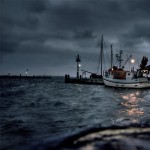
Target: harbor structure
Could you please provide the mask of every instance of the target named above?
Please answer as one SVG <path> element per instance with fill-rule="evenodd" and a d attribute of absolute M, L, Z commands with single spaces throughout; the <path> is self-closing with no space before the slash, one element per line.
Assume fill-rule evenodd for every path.
<path fill-rule="evenodd" d="M 80 73 L 79 75 L 81 64 L 80 65 L 81 59 L 79 55 L 79 53 L 76 57 L 77 69 L 77 79 L 79 79 Z"/>
<path fill-rule="evenodd" d="M 102 85 L 104 84 L 103 79 L 103 46 L 104 48 L 103 43 L 104 43 L 103 34 L 101 40 L 100 51 L 99 62 L 97 72 L 99 71 L 99 67 L 100 69 L 101 67 L 100 74 L 96 73 L 94 73 L 81 69 L 81 59 L 79 53 L 76 57 L 77 70 L 76 75 L 77 73 L 76 77 L 70 77 L 70 75 L 66 74 L 65 77 L 65 83 L 70 83 L 85 84 L 91 84 Z M 90 77 L 88 78 L 86 78 L 86 74 L 87 73 L 91 74 L 90 75 Z M 82 71 L 82 72 L 85 76 L 85 77 L 84 77 L 80 75 L 80 71 Z"/>

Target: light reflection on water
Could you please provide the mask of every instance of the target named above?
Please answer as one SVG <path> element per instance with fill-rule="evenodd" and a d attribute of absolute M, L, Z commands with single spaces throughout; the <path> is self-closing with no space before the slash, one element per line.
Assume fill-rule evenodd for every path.
<path fill-rule="evenodd" d="M 133 122 L 140 123 L 143 121 L 149 121 L 150 115 L 150 100 L 150 89 L 146 90 L 137 90 L 114 88 L 108 88 L 104 86 L 94 85 L 87 85 L 65 84 L 63 79 L 55 78 L 46 80 L 40 79 L 34 80 L 28 79 L 4 80 L 3 85 L 3 90 L 0 91 L 0 97 L 1 103 L 0 108 L 0 120 L 2 120 L 0 124 L 2 126 L 3 136 L 0 140 L 4 149 L 5 149 L 9 146 L 11 150 L 13 149 L 16 150 L 16 146 L 22 145 L 24 141 L 29 141 L 33 139 L 37 139 L 41 137 L 53 136 L 55 134 L 62 134 L 72 130 L 73 131 L 79 128 L 82 128 L 90 126 L 95 126 L 95 124 L 111 125 L 114 124 L 126 124 L 128 125 Z M 25 136 L 24 133 L 28 133 Z"/>
<path fill-rule="evenodd" d="M 142 118 L 142 117 L 144 114 L 144 107 L 143 109 L 142 104 L 144 101 L 143 95 L 143 91 L 131 91 L 129 92 L 128 90 L 128 93 L 123 93 L 121 96 L 121 97 L 123 101 L 122 100 L 121 105 L 124 109 L 119 113 L 124 113 L 127 117 L 132 118 L 132 121 L 135 122 L 139 122 L 140 118 Z"/>

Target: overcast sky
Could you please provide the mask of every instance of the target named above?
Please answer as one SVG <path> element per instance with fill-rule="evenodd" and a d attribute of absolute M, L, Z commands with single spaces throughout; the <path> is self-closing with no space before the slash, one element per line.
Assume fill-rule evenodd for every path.
<path fill-rule="evenodd" d="M 94 72 L 97 71 L 99 51 L 98 44 L 103 33 L 105 41 L 105 48 L 108 52 L 109 56 L 110 44 L 113 44 L 114 53 L 117 53 L 121 48 L 126 56 L 132 54 L 140 59 L 141 59 L 144 54 L 150 58 L 150 0 L 0 0 L 0 56 L 1 54 L 0 64 L 1 74 L 25 74 L 27 67 L 29 71 L 29 75 L 44 75 L 42 74 L 51 75 L 63 75 L 67 74 L 76 75 L 76 67 L 75 58 L 78 53 L 81 55 L 82 63 L 82 69 Z M 104 61 L 108 61 L 107 57 Z"/>

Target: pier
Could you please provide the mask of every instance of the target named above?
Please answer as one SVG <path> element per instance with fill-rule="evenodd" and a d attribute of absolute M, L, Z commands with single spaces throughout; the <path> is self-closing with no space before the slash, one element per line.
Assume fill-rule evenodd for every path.
<path fill-rule="evenodd" d="M 51 76 L 43 75 L 37 75 L 29 76 L 15 75 L 0 75 L 0 78 L 5 78 L 5 79 L 9 78 L 14 79 L 40 79 L 38 78 L 45 79 L 51 79 Z"/>
<path fill-rule="evenodd" d="M 98 66 L 97 73 L 90 72 L 85 70 L 81 70 L 81 59 L 79 55 L 79 53 L 76 57 L 77 70 L 76 71 L 76 77 L 70 77 L 70 75 L 66 74 L 65 77 L 65 83 L 69 83 L 84 84 L 102 85 L 104 85 L 103 78 L 103 53 L 104 41 L 103 36 L 102 34 L 100 49 L 99 63 Z M 90 75 L 87 79 L 86 74 L 86 73 L 90 74 Z M 100 67 L 100 74 L 98 74 L 99 69 Z M 82 75 L 79 73 L 82 72 Z"/>
<path fill-rule="evenodd" d="M 104 85 L 103 78 L 80 78 L 70 77 L 70 75 L 65 75 L 65 83 L 69 83 L 80 84 L 84 84 L 99 85 Z"/>
<path fill-rule="evenodd" d="M 65 77 L 65 83 L 69 83 L 80 84 L 87 84 L 98 85 L 102 85 L 104 84 L 102 75 L 98 75 L 94 73 L 88 71 L 82 70 L 81 70 L 84 75 L 85 73 L 85 77 L 84 77 L 80 75 L 80 71 L 81 63 L 80 65 L 81 60 L 80 55 L 79 57 L 79 53 L 76 58 L 77 67 L 76 76 L 77 77 L 70 77 L 70 75 L 66 74 Z M 86 73 L 89 73 L 90 75 L 90 77 L 88 78 L 86 77 Z"/>

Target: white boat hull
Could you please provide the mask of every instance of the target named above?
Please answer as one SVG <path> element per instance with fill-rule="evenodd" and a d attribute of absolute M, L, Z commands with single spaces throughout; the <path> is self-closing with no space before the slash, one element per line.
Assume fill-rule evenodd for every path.
<path fill-rule="evenodd" d="M 114 87 L 129 88 L 139 88 L 137 89 L 146 88 L 150 88 L 150 80 L 146 82 L 132 81 L 127 82 L 126 80 L 122 81 L 124 80 L 119 80 L 115 79 L 117 80 L 107 78 L 103 78 L 104 84 L 107 86 Z"/>

